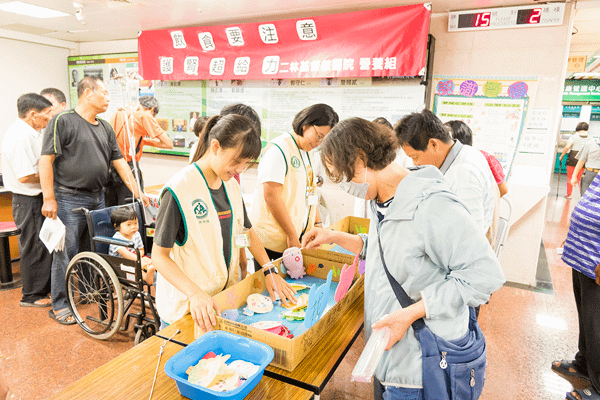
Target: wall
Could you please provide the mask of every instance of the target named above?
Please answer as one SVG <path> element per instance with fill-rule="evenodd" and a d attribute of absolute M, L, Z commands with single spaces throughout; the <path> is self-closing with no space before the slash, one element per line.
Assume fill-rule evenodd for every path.
<path fill-rule="evenodd" d="M 67 97 L 68 105 L 68 91 L 67 58 L 69 54 L 69 49 L 44 44 L 40 44 L 14 39 L 7 39 L 0 36 L 0 54 L 2 54 L 2 71 L 0 75 L 0 86 L 2 90 L 2 96 L 0 96 L 0 136 L 2 136 L 9 126 L 14 122 L 17 117 L 16 103 L 19 96 L 25 93 L 32 92 L 38 93 L 46 87 L 54 87 L 63 91 Z"/>
<path fill-rule="evenodd" d="M 563 26 L 480 31 L 455 32 L 449 33 L 447 29 L 448 19 L 447 14 L 433 14 L 431 21 L 430 32 L 437 39 L 433 75 L 492 76 L 539 76 L 539 82 L 533 103 L 528 106 L 552 108 L 554 116 L 545 154 L 541 155 L 518 154 L 514 162 L 513 173 L 509 181 L 510 197 L 513 203 L 513 213 L 511 230 L 503 252 L 501 262 L 506 276 L 509 281 L 536 286 L 535 278 L 542 232 L 545 220 L 546 197 L 548 192 L 557 134 L 559 127 L 562 91 L 571 36 L 571 4 L 567 4 Z"/>

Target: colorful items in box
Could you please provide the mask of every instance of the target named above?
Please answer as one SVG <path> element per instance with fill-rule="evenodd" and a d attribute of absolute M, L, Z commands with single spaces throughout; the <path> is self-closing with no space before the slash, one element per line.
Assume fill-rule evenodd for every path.
<path fill-rule="evenodd" d="M 228 365 L 225 363 L 229 360 L 230 355 L 217 355 L 213 352 L 208 352 L 195 366 L 191 366 L 185 371 L 188 375 L 188 381 L 194 384 L 219 392 L 231 391 L 237 388 L 247 379 L 258 371 L 260 367 L 251 363 L 241 360 L 234 361 Z"/>
<path fill-rule="evenodd" d="M 296 279 L 302 278 L 305 274 L 302 254 L 300 249 L 296 247 L 292 247 L 285 250 L 283 254 L 282 261 L 285 267 L 287 273 L 291 278 Z"/>
<path fill-rule="evenodd" d="M 248 325 L 251 327 L 258 329 L 264 330 L 264 331 L 288 338 L 293 338 L 294 336 L 287 327 L 284 326 L 281 322 L 277 321 L 259 321 Z"/>
<path fill-rule="evenodd" d="M 273 304 L 270 298 L 259 293 L 255 293 L 248 296 L 247 301 L 247 308 L 251 311 L 255 313 L 259 313 L 261 314 L 270 312 L 273 308 Z"/>
<path fill-rule="evenodd" d="M 326 308 L 332 280 L 333 272 L 330 270 L 327 276 L 327 281 L 318 288 L 314 285 L 310 288 L 308 305 L 306 311 L 306 315 L 304 323 L 305 328 L 308 329 L 314 325 L 320 318 Z"/>

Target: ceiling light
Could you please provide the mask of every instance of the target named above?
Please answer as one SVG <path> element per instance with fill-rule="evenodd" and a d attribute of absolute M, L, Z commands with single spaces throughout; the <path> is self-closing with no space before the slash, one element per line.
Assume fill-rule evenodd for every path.
<path fill-rule="evenodd" d="M 0 4 L 0 10 L 28 16 L 38 18 L 51 18 L 56 17 L 69 16 L 69 14 L 60 11 L 38 6 L 26 3 L 19 1 L 13 1 L 9 2 Z"/>

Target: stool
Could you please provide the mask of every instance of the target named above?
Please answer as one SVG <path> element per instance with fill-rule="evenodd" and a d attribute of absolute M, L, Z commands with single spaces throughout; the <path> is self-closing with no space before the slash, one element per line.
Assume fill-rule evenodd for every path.
<path fill-rule="evenodd" d="M 0 285 L 2 289 L 15 288 L 19 286 L 19 279 L 13 280 L 10 249 L 9 237 L 20 234 L 20 229 L 17 228 L 15 223 L 4 221 L 0 223 Z"/>

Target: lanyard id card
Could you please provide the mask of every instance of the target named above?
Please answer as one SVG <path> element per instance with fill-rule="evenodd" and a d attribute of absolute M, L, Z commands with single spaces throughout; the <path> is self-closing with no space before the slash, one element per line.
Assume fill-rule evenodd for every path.
<path fill-rule="evenodd" d="M 235 243 L 238 248 L 244 248 L 249 247 L 250 243 L 249 236 L 249 230 L 247 229 L 243 229 L 240 233 L 235 236 Z"/>

